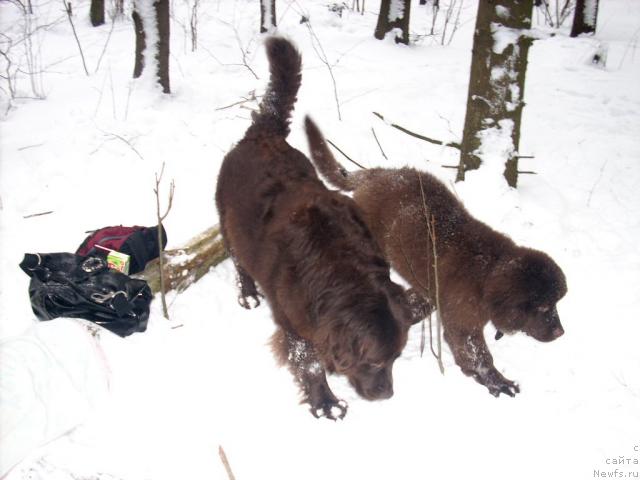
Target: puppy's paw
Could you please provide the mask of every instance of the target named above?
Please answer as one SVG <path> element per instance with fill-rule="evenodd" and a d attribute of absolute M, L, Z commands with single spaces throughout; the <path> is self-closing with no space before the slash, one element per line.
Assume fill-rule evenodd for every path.
<path fill-rule="evenodd" d="M 501 393 L 507 395 L 514 398 L 517 393 L 520 393 L 520 389 L 518 384 L 503 377 L 495 382 L 487 383 L 486 385 L 490 393 L 498 398 Z"/>
<path fill-rule="evenodd" d="M 318 405 L 312 405 L 310 409 L 315 418 L 325 417 L 328 419 L 336 421 L 336 420 L 344 418 L 348 409 L 348 405 L 346 401 L 342 400 L 327 400 Z"/>

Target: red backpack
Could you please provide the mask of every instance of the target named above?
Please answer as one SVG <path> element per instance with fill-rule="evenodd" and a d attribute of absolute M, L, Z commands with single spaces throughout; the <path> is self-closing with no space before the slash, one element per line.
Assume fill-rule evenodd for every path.
<path fill-rule="evenodd" d="M 91 233 L 82 243 L 76 251 L 76 255 L 106 257 L 109 250 L 114 250 L 130 256 L 129 274 L 134 274 L 144 270 L 146 264 L 159 256 L 160 250 L 158 246 L 158 227 L 143 227 L 139 226 L 125 227 L 121 225 L 101 228 Z M 166 229 L 162 225 L 162 251 L 167 243 Z"/>

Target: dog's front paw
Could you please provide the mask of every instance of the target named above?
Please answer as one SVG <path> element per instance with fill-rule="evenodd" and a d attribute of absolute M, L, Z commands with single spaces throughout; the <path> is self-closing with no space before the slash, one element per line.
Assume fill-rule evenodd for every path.
<path fill-rule="evenodd" d="M 434 309 L 430 302 L 422 295 L 412 288 L 407 290 L 406 295 L 410 308 L 412 323 L 417 323 L 421 321 L 431 314 Z"/>
<path fill-rule="evenodd" d="M 264 297 L 256 291 L 255 294 L 248 294 L 241 293 L 238 297 L 238 301 L 239 305 L 246 309 L 257 308 L 261 303 L 260 298 Z"/>
<path fill-rule="evenodd" d="M 343 400 L 330 400 L 328 399 L 318 405 L 312 405 L 310 409 L 315 418 L 327 417 L 327 419 L 334 420 L 342 419 L 346 415 L 348 408 L 347 402 Z"/>
<path fill-rule="evenodd" d="M 520 393 L 520 389 L 517 383 L 507 379 L 498 372 L 497 371 L 492 375 L 488 375 L 484 382 L 482 382 L 493 396 L 498 397 L 501 393 L 514 398 L 517 393 Z"/>

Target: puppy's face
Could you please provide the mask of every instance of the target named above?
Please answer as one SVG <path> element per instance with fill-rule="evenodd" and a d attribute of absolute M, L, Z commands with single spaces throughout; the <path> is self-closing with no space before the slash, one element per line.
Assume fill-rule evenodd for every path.
<path fill-rule="evenodd" d="M 527 320 L 522 329 L 523 332 L 542 342 L 549 342 L 558 338 L 564 334 L 564 330 L 561 324 L 555 303 L 554 305 L 544 305 L 537 307 L 532 311 L 528 312 Z"/>
<path fill-rule="evenodd" d="M 553 260 L 542 252 L 523 249 L 523 254 L 498 265 L 489 277 L 485 294 L 491 309 L 491 318 L 494 324 L 499 330 L 509 333 L 521 331 L 541 342 L 550 342 L 562 336 L 564 332 L 557 310 L 556 304 L 566 293 L 567 289 L 564 274 Z"/>

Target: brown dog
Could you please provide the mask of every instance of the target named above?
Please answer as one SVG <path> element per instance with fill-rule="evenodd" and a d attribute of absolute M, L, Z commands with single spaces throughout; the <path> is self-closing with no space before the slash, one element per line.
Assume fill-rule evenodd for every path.
<path fill-rule="evenodd" d="M 327 384 L 325 370 L 346 375 L 358 394 L 369 400 L 390 398 L 393 394 L 392 367 L 407 341 L 407 331 L 414 319 L 405 291 L 389 279 L 390 268 L 362 218 L 361 213 L 353 200 L 324 186 L 309 160 L 286 142 L 289 120 L 301 81 L 301 58 L 294 46 L 283 38 L 269 38 L 266 43 L 271 79 L 260 107 L 244 137 L 224 159 L 219 175 L 216 196 L 223 237 L 238 272 L 241 304 L 249 309 L 249 298 L 259 305 L 257 283 L 269 302 L 278 329 L 272 342 L 278 358 L 288 364 L 315 416 L 343 418 L 347 405 L 336 398 Z"/>
<path fill-rule="evenodd" d="M 328 181 L 342 190 L 353 191 L 353 198 L 363 211 L 367 223 L 391 264 L 415 289 L 422 292 L 432 305 L 439 302 L 445 337 L 458 364 L 464 373 L 474 378 L 496 396 L 502 393 L 512 396 L 519 392 L 519 387 L 496 370 L 483 335 L 484 326 L 491 321 L 498 330 L 497 339 L 504 333 L 523 332 L 542 342 L 552 341 L 564 334 L 555 305 L 567 292 L 564 274 L 554 261 L 544 253 L 515 245 L 511 239 L 473 218 L 445 186 L 432 175 L 409 168 L 395 169 L 372 169 L 348 173 L 335 160 L 317 126 L 307 117 L 306 129 L 314 164 Z M 434 262 L 437 266 L 439 299 L 436 299 L 436 288 Z"/>

